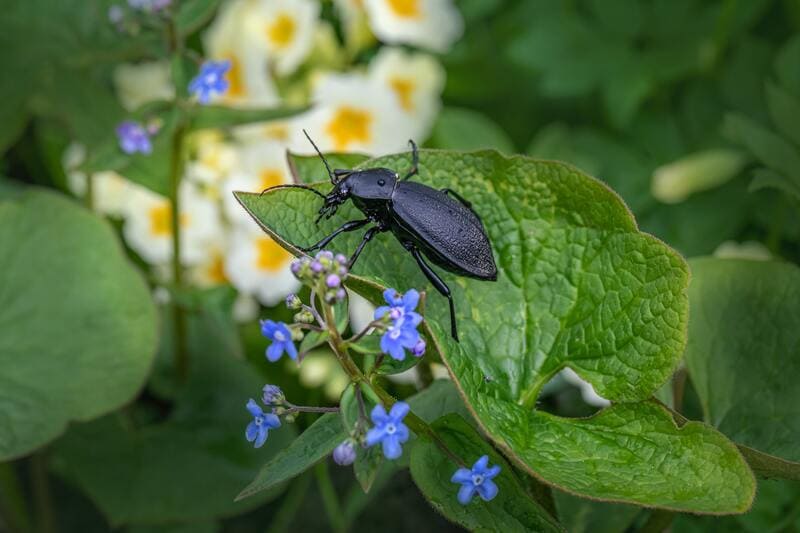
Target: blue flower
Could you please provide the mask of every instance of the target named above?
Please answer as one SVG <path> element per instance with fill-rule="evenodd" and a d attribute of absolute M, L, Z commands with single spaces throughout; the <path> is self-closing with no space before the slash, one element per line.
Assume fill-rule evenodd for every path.
<path fill-rule="evenodd" d="M 273 342 L 266 350 L 266 357 L 271 363 L 279 360 L 285 351 L 291 359 L 296 360 L 297 356 L 297 351 L 292 339 L 292 333 L 284 322 L 275 322 L 271 320 L 261 321 L 261 333 Z"/>
<path fill-rule="evenodd" d="M 356 453 L 355 442 L 351 439 L 347 439 L 335 448 L 332 455 L 335 462 L 343 467 L 351 464 L 356 460 Z"/>
<path fill-rule="evenodd" d="M 422 316 L 415 312 L 420 297 L 418 291 L 411 289 L 404 296 L 394 289 L 390 288 L 384 291 L 383 295 L 385 300 L 389 305 L 377 308 L 374 314 L 374 319 L 377 320 L 381 319 L 388 314 L 392 321 L 394 326 L 403 326 L 407 321 L 413 322 L 415 328 L 422 320 Z"/>
<path fill-rule="evenodd" d="M 274 429 L 281 426 L 280 419 L 275 414 L 265 413 L 257 403 L 253 399 L 249 399 L 246 407 L 254 418 L 247 427 L 245 435 L 249 443 L 254 441 L 255 448 L 261 447 L 267 439 L 269 429 Z"/>
<path fill-rule="evenodd" d="M 368 431 L 365 438 L 367 446 L 373 446 L 382 442 L 383 452 L 387 459 L 396 459 L 402 455 L 402 449 L 401 444 L 406 442 L 409 437 L 409 429 L 402 421 L 410 409 L 407 403 L 399 401 L 393 405 L 388 414 L 381 404 L 376 405 L 371 412 L 371 418 L 375 426 Z"/>
<path fill-rule="evenodd" d="M 467 505 L 472 499 L 476 493 L 485 501 L 491 501 L 497 494 L 499 489 L 492 479 L 498 475 L 501 470 L 500 466 L 495 466 L 488 468 L 489 455 L 484 455 L 476 461 L 471 470 L 466 468 L 461 468 L 457 470 L 451 478 L 451 482 L 458 483 L 462 485 L 458 493 L 458 501 L 463 505 Z"/>
<path fill-rule="evenodd" d="M 196 77 L 192 79 L 188 87 L 189 91 L 196 96 L 201 104 L 208 104 L 213 96 L 225 93 L 229 87 L 229 82 L 225 79 L 225 75 L 231 67 L 231 61 L 227 60 L 217 62 L 213 61 L 206 61 L 201 67 L 200 71 Z"/>
<path fill-rule="evenodd" d="M 394 359 L 401 361 L 405 359 L 406 355 L 405 349 L 414 350 L 417 346 L 420 340 L 420 335 L 415 326 L 409 322 L 399 326 L 390 326 L 381 338 L 380 345 L 381 351 L 389 355 Z"/>
<path fill-rule="evenodd" d="M 140 124 L 134 121 L 124 121 L 117 126 L 116 131 L 120 148 L 127 154 L 141 153 L 149 155 L 152 151 L 152 145 L 148 131 Z"/>

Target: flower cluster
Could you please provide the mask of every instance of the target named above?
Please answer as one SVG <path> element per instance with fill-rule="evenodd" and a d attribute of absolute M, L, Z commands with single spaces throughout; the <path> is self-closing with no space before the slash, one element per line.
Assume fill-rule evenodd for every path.
<path fill-rule="evenodd" d="M 331 303 L 342 301 L 347 296 L 343 284 L 348 274 L 348 259 L 340 253 L 335 255 L 331 252 L 322 250 L 313 258 L 305 257 L 295 260 L 290 268 L 298 280 L 315 290 L 326 302 Z"/>
<path fill-rule="evenodd" d="M 426 347 L 425 341 L 421 337 L 417 329 L 423 319 L 421 315 L 415 311 L 420 297 L 418 291 L 411 289 L 404 295 L 391 288 L 383 292 L 384 299 L 388 305 L 377 308 L 374 313 L 375 320 L 380 320 L 385 324 L 386 330 L 381 339 L 381 350 L 396 360 L 404 360 L 406 356 L 405 349 L 410 350 L 414 356 L 420 357 L 424 354 Z"/>

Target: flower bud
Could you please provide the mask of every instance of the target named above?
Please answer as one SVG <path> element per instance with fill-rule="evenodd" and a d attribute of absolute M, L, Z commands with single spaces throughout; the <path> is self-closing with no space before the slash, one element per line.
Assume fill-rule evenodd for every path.
<path fill-rule="evenodd" d="M 314 317 L 312 313 L 308 310 L 302 310 L 294 315 L 294 321 L 300 323 L 310 324 L 314 322 Z"/>
<path fill-rule="evenodd" d="M 264 385 L 262 400 L 265 405 L 279 405 L 284 403 L 285 399 L 284 393 L 278 386 L 270 384 Z"/>
<path fill-rule="evenodd" d="M 423 339 L 419 339 L 412 349 L 412 354 L 417 357 L 421 357 L 425 352 L 426 348 L 426 344 Z"/>
<path fill-rule="evenodd" d="M 296 342 L 302 341 L 304 337 L 304 335 L 303 331 L 299 328 L 292 328 L 291 330 L 292 336 L 292 340 Z"/>
<path fill-rule="evenodd" d="M 291 310 L 298 310 L 302 308 L 302 302 L 296 294 L 292 293 L 286 297 L 286 306 Z"/>
<path fill-rule="evenodd" d="M 335 462 L 343 467 L 351 464 L 356 460 L 356 453 L 355 442 L 351 439 L 347 439 L 335 448 L 332 455 Z"/>
<path fill-rule="evenodd" d="M 340 286 L 341 282 L 341 278 L 336 274 L 329 274 L 326 279 L 326 283 L 327 287 L 332 288 L 337 288 Z"/>

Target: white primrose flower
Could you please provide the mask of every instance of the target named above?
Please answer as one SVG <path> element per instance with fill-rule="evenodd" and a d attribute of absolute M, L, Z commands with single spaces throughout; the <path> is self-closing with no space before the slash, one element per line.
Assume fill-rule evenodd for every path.
<path fill-rule="evenodd" d="M 170 65 L 168 61 L 156 61 L 134 64 L 121 64 L 116 67 L 113 74 L 113 81 L 119 101 L 126 110 L 131 111 L 148 102 L 156 100 L 168 100 L 173 98 L 175 91 L 172 83 Z"/>
<path fill-rule="evenodd" d="M 131 184 L 124 209 L 125 221 L 123 228 L 123 235 L 127 244 L 147 262 L 153 265 L 164 265 L 172 260 L 172 208 L 168 199 L 138 185 Z M 181 263 L 187 265 L 196 265 L 208 260 L 220 242 L 221 238 L 219 209 L 217 204 L 202 194 L 191 182 L 183 180 L 179 191 L 181 210 L 179 221 L 181 236 Z"/>
<path fill-rule="evenodd" d="M 451 0 L 363 0 L 372 30 L 379 39 L 387 43 L 408 44 L 430 49 L 439 52 L 446 52 L 461 35 L 463 31 L 463 20 L 460 13 Z"/>
<path fill-rule="evenodd" d="M 248 14 L 246 21 L 246 28 L 252 40 L 261 50 L 265 51 L 277 73 L 281 75 L 292 74 L 305 59 L 311 50 L 320 12 L 319 2 L 315 0 L 257 0 Z"/>
<path fill-rule="evenodd" d="M 269 71 L 267 58 L 263 49 L 254 42 L 250 33 L 246 30 L 247 20 L 254 16 L 257 4 L 250 0 L 232 0 L 225 3 L 204 36 L 205 51 L 212 60 L 228 60 L 232 64 L 225 77 L 229 84 L 228 90 L 224 94 L 217 96 L 215 100 L 224 104 L 243 107 L 271 106 L 277 104 L 280 100 Z"/>
<path fill-rule="evenodd" d="M 270 237 L 263 233 L 254 223 L 249 227 L 235 227 L 229 238 L 229 247 L 225 262 L 225 272 L 232 285 L 242 293 L 252 295 L 264 306 L 273 306 L 278 304 L 289 294 L 300 289 L 300 283 L 293 275 L 290 268 L 293 257 Z"/>
<path fill-rule="evenodd" d="M 408 149 L 408 141 L 413 135 L 415 127 L 411 118 L 402 110 L 398 101 L 390 90 L 371 82 L 365 75 L 352 74 L 330 74 L 323 76 L 316 85 L 312 99 L 315 105 L 311 111 L 294 119 L 301 126 L 295 129 L 290 147 L 292 151 L 305 154 L 314 154 L 313 148 L 300 130 L 304 127 L 323 153 L 329 151 L 344 152 L 359 152 L 377 155 L 402 151 Z"/>
<path fill-rule="evenodd" d="M 275 120 L 273 121 L 254 123 L 238 126 L 232 129 L 232 133 L 235 139 L 246 143 L 262 141 L 271 141 L 282 145 L 286 147 L 293 137 L 293 131 L 295 128 L 295 123 L 290 120 Z"/>
<path fill-rule="evenodd" d="M 212 244 L 209 248 L 209 252 L 204 260 L 188 270 L 188 279 L 195 285 L 199 287 L 212 287 L 229 283 L 225 270 L 225 250 L 218 246 Z"/>
<path fill-rule="evenodd" d="M 115 172 L 111 171 L 103 171 L 92 174 L 92 207 L 96 212 L 115 217 L 121 216 L 124 203 L 128 195 L 129 181 Z M 84 160 L 86 156 L 86 151 L 84 145 L 73 143 L 67 147 L 62 157 L 62 164 L 66 174 L 68 187 L 73 194 L 83 198 L 88 192 L 88 181 L 87 174 L 77 168 Z"/>
<path fill-rule="evenodd" d="M 239 169 L 231 174 L 224 183 L 222 189 L 223 204 L 225 215 L 234 223 L 239 223 L 249 227 L 254 226 L 254 222 L 240 205 L 233 195 L 233 191 L 260 192 L 267 188 L 292 182 L 291 174 L 286 157 L 286 148 L 280 144 L 268 140 L 246 144 L 238 150 Z"/>
<path fill-rule="evenodd" d="M 383 47 L 369 64 L 369 76 L 372 81 L 385 87 L 393 92 L 401 108 L 413 121 L 418 127 L 413 137 L 421 141 L 427 137 L 441 107 L 441 94 L 444 88 L 445 74 L 443 67 L 429 54 L 405 52 L 402 48 Z"/>
<path fill-rule="evenodd" d="M 225 141 L 222 133 L 217 130 L 205 130 L 193 134 L 189 142 L 195 155 L 187 165 L 187 174 L 189 178 L 206 186 L 215 186 L 238 166 L 238 153 L 233 144 Z"/>
<path fill-rule="evenodd" d="M 582 399 L 588 404 L 597 407 L 605 407 L 611 405 L 611 402 L 597 394 L 592 385 L 580 377 L 571 368 L 564 368 L 561 372 L 562 377 L 569 383 L 580 388 Z"/>

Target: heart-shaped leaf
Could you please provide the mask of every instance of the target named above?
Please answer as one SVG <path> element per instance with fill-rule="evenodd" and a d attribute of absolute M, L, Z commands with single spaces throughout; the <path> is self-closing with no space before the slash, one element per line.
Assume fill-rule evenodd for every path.
<path fill-rule="evenodd" d="M 689 292 L 691 309 L 686 361 L 695 388 L 700 398 L 706 420 L 736 442 L 793 463 L 796 473 L 800 467 L 800 389 L 797 385 L 800 373 L 800 268 L 787 263 L 702 258 L 691 261 L 692 279 Z"/>
<path fill-rule="evenodd" d="M 146 283 L 126 257 L 118 239 L 109 225 L 89 212 L 57 194 L 31 189 L 16 199 L 0 202 L 0 268 L 4 280 L 0 298 L 0 369 L 0 461 L 26 454 L 45 444 L 63 432 L 68 422 L 89 420 L 114 410 L 132 399 L 144 383 L 156 352 L 156 315 Z"/>
<path fill-rule="evenodd" d="M 603 184 L 562 163 L 537 161 L 523 156 L 506 157 L 492 151 L 466 153 L 422 151 L 418 181 L 435 188 L 450 187 L 470 201 L 483 220 L 493 245 L 499 273 L 496 283 L 445 275 L 456 303 L 462 343 L 456 343 L 437 324 L 449 324 L 446 301 L 430 290 L 425 310 L 432 348 L 440 352 L 473 413 L 490 437 L 504 447 L 511 457 L 550 483 L 587 496 L 699 512 L 741 512 L 749 506 L 755 488 L 752 475 L 733 445 L 713 429 L 699 423 L 677 428 L 669 413 L 645 400 L 667 379 L 680 359 L 686 341 L 688 269 L 682 258 L 657 239 L 638 231 L 632 216 L 618 197 Z M 240 193 L 237 197 L 264 229 L 295 254 L 348 220 L 364 217 L 350 204 L 341 207 L 337 216 L 316 226 L 312 223 L 319 201 L 303 190 L 281 189 L 259 195 Z M 370 274 L 368 278 L 351 275 L 349 286 L 377 303 L 382 285 L 402 290 L 425 287 L 425 279 L 414 261 L 391 234 L 381 234 L 367 247 L 354 272 Z M 640 403 L 615 406 L 586 421 L 565 419 L 532 410 L 541 387 L 564 366 L 573 369 L 607 399 Z M 366 162 L 361 167 L 388 167 L 402 173 L 411 165 L 409 155 L 394 155 Z M 356 248 L 361 234 L 340 236 L 332 248 L 346 253 Z M 662 468 L 653 469 L 655 457 Z"/>

